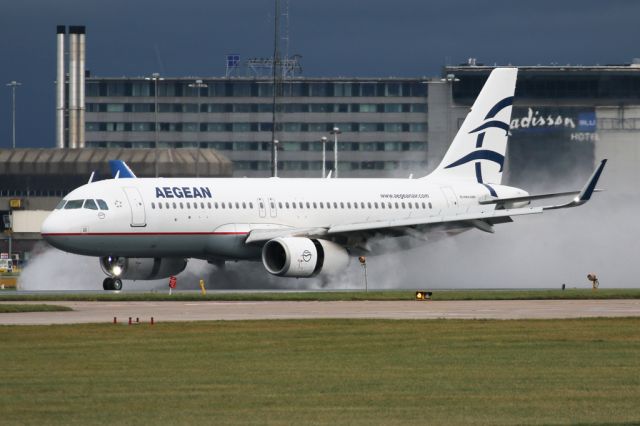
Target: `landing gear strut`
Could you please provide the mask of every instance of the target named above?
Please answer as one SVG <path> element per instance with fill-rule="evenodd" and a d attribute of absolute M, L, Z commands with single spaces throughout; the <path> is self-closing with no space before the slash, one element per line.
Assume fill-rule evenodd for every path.
<path fill-rule="evenodd" d="M 108 277 L 103 280 L 103 289 L 106 290 L 115 290 L 117 291 L 122 290 L 123 284 L 122 285 L 122 280 L 119 278 Z"/>

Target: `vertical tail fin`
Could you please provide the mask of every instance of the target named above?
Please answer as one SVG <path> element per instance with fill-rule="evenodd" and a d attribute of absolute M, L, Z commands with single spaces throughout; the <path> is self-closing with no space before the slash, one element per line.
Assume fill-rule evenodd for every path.
<path fill-rule="evenodd" d="M 517 68 L 496 68 L 491 73 L 439 166 L 434 171 L 430 176 L 450 180 L 465 180 L 477 182 L 483 184 L 500 184 L 502 176 L 517 74 Z"/>

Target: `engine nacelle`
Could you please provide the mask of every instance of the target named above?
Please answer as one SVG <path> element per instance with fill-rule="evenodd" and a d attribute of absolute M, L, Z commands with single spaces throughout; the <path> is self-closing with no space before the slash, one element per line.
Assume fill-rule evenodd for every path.
<path fill-rule="evenodd" d="M 262 252 L 263 263 L 268 272 L 276 276 L 291 277 L 311 277 L 320 273 L 327 274 L 334 274 L 346 268 L 349 262 L 349 256 L 347 251 L 339 245 L 329 241 L 318 239 L 312 239 L 300 237 L 287 237 L 270 240 L 264 246 Z"/>
<path fill-rule="evenodd" d="M 173 275 L 177 275 L 184 270 L 187 264 L 186 260 L 182 258 L 132 258 L 107 256 L 100 258 L 100 265 L 102 269 L 107 275 L 123 279 L 138 280 L 149 280 L 167 278 Z"/>

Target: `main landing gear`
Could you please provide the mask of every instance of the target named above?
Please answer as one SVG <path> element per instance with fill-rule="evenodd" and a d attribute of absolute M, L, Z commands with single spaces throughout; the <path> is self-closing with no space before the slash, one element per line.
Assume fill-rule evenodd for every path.
<path fill-rule="evenodd" d="M 106 290 L 115 290 L 117 291 L 122 290 L 123 284 L 122 285 L 122 280 L 119 278 L 108 277 L 103 280 L 103 289 Z"/>

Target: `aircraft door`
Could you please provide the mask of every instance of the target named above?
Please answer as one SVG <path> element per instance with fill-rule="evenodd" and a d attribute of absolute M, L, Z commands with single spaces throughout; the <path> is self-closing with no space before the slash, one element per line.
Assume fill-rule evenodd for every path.
<path fill-rule="evenodd" d="M 259 217 L 264 218 L 266 217 L 266 211 L 265 202 L 263 198 L 258 198 Z"/>
<path fill-rule="evenodd" d="M 447 201 L 449 207 L 456 207 L 458 204 L 457 196 L 451 187 L 442 187 L 441 189 Z"/>
<path fill-rule="evenodd" d="M 146 226 L 146 216 L 145 209 L 143 201 L 141 194 L 137 188 L 131 187 L 124 187 L 123 190 L 129 203 L 131 214 L 131 227 L 142 227 Z"/>
<path fill-rule="evenodd" d="M 273 198 L 269 198 L 269 204 L 270 216 L 273 218 L 277 217 L 277 209 L 276 202 Z"/>

